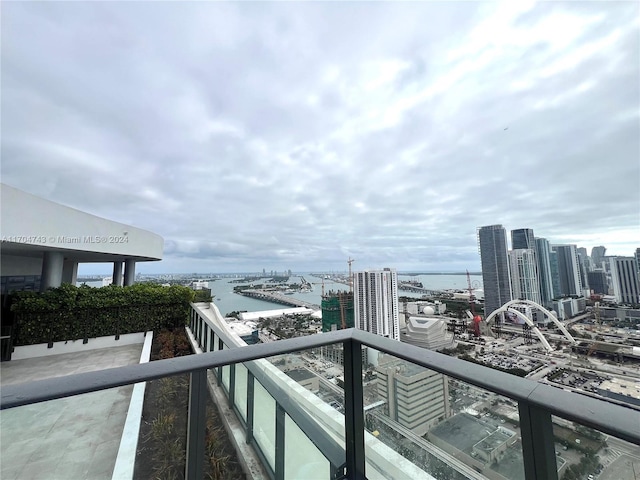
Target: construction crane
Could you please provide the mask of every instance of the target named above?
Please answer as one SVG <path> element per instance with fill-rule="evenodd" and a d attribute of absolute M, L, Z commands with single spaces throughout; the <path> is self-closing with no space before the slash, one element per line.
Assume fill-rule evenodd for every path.
<path fill-rule="evenodd" d="M 347 328 L 345 314 L 345 304 L 347 299 L 344 297 L 347 295 L 339 291 L 338 296 L 340 308 L 341 320 L 341 326 L 342 330 Z"/>
<path fill-rule="evenodd" d="M 313 285 L 317 285 L 320 284 L 322 288 L 321 291 L 321 296 L 324 297 L 325 295 L 325 284 L 324 279 L 323 277 L 322 282 L 307 282 Z"/>
<path fill-rule="evenodd" d="M 467 278 L 469 295 L 469 301 L 471 313 L 472 313 L 474 317 L 476 315 L 475 308 L 475 303 L 474 301 L 475 299 L 473 295 L 473 290 L 470 277 L 468 270 L 466 270 L 466 274 Z"/>
<path fill-rule="evenodd" d="M 349 258 L 347 262 L 349 267 L 349 281 L 350 293 L 354 292 L 353 291 L 353 287 L 352 270 L 352 263 L 356 260 Z"/>
<path fill-rule="evenodd" d="M 475 307 L 475 298 L 473 295 L 473 290 L 469 273 L 467 269 L 466 273 L 468 285 L 469 297 L 470 312 L 467 311 L 468 316 L 472 319 L 473 324 L 474 336 L 476 337 L 480 337 L 480 325 L 481 317 L 476 314 Z"/>

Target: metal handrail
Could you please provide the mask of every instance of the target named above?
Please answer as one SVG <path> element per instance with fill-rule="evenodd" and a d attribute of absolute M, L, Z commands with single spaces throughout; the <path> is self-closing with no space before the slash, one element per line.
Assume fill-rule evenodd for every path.
<path fill-rule="evenodd" d="M 640 422 L 628 421 L 637 413 L 625 407 L 539 383 L 414 346 L 355 329 L 347 329 L 338 331 L 219 351 L 103 370 L 5 386 L 0 393 L 0 410 L 137 383 L 190 372 L 254 360 L 349 341 L 357 341 L 364 345 L 462 381 L 516 400 L 530 403 L 547 410 L 552 414 L 577 422 L 636 444 L 640 444 Z M 228 345 L 232 345 L 230 338 L 225 332 L 215 331 Z"/>
<path fill-rule="evenodd" d="M 191 372 L 219 367 L 235 363 L 242 363 L 263 358 L 332 344 L 349 340 L 352 333 L 349 329 L 322 335 L 317 335 L 284 340 L 265 344 L 260 344 L 242 348 L 233 348 L 200 354 L 173 358 L 146 363 L 113 368 L 5 386 L 0 393 L 0 410 L 117 387 Z"/>
<path fill-rule="evenodd" d="M 228 332 L 214 322 L 197 306 L 193 305 L 191 324 L 198 341 L 204 345 L 211 331 L 215 336 L 220 350 L 144 364 L 127 366 L 7 386 L 0 393 L 0 410 L 187 373 L 191 374 L 191 389 L 196 392 L 205 392 L 206 370 L 231 365 L 229 400 L 233 403 L 234 364 L 243 363 L 251 375 L 263 385 L 277 403 L 276 435 L 282 443 L 284 413 L 288 413 L 331 464 L 333 478 L 365 479 L 364 423 L 361 374 L 361 348 L 369 347 L 509 398 L 518 402 L 526 479 L 557 477 L 551 414 L 571 420 L 640 446 L 640 422 L 632 420 L 636 412 L 622 406 L 539 383 L 438 353 L 355 329 L 350 329 L 256 345 L 240 347 Z M 345 355 L 345 403 L 344 446 L 339 445 L 302 409 L 291 400 L 286 390 L 254 364 L 255 360 L 324 346 L 342 343 Z M 187 478 L 200 478 L 204 440 L 200 419 L 204 414 L 203 393 L 190 395 L 189 444 L 187 451 Z M 281 452 L 269 477 L 277 479 L 283 478 L 283 458 Z M 218 368 L 219 382 L 222 373 Z M 222 350 L 223 344 L 230 348 Z"/>
<path fill-rule="evenodd" d="M 626 407 L 540 383 L 415 346 L 398 342 L 360 330 L 353 330 L 352 339 L 362 342 L 362 344 L 387 353 L 448 376 L 510 398 L 519 402 L 525 402 L 547 410 L 552 414 L 584 425 L 636 444 L 640 444 L 640 421 L 630 421 L 630 417 L 637 419 L 637 412 Z"/>

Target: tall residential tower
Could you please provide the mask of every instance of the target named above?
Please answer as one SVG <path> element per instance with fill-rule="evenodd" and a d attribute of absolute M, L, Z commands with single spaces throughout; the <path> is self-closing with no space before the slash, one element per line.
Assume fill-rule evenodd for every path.
<path fill-rule="evenodd" d="M 536 248 L 534 233 L 532 229 L 524 228 L 520 229 L 512 230 L 511 232 L 512 250 L 525 249 L 531 249 L 535 250 Z"/>
<path fill-rule="evenodd" d="M 628 304 L 640 304 L 640 287 L 638 277 L 638 266 L 635 257 L 609 257 L 611 277 L 614 295 L 619 303 Z"/>
<path fill-rule="evenodd" d="M 563 297 L 572 295 L 583 296 L 583 285 L 581 279 L 579 262 L 576 245 L 552 245 L 552 250 L 557 253 L 560 293 Z"/>
<path fill-rule="evenodd" d="M 354 273 L 354 318 L 356 328 L 400 341 L 399 323 L 397 271 L 388 268 L 382 270 L 372 270 Z"/>
<path fill-rule="evenodd" d="M 480 252 L 485 301 L 485 317 L 487 317 L 494 311 L 506 303 L 512 300 L 511 283 L 509 268 L 509 264 L 506 231 L 502 225 L 481 226 L 478 230 L 478 241 Z"/>
<path fill-rule="evenodd" d="M 551 307 L 554 296 L 553 285 L 553 280 L 551 266 L 551 249 L 550 244 L 546 238 L 535 238 L 536 245 L 537 261 L 540 290 L 542 305 L 546 307 Z"/>
<path fill-rule="evenodd" d="M 538 304 L 542 303 L 539 291 L 539 284 L 537 276 L 536 261 L 535 250 L 526 248 L 528 249 L 516 249 L 509 251 L 510 266 L 512 285 L 512 291 L 514 299 L 529 300 Z"/>

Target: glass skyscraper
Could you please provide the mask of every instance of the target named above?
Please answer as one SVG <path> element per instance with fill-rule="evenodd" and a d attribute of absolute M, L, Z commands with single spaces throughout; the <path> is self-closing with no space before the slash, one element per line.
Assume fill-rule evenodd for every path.
<path fill-rule="evenodd" d="M 544 238 L 535 238 L 536 247 L 537 261 L 540 290 L 540 295 L 543 306 L 547 307 L 551 307 L 552 301 L 554 297 L 553 280 L 551 266 L 551 249 L 549 241 Z"/>
<path fill-rule="evenodd" d="M 578 296 L 582 296 L 583 292 L 583 286 L 581 280 L 579 264 L 576 245 L 552 245 L 552 250 L 557 253 L 559 281 L 561 295 L 566 296 L 574 295 Z"/>
<path fill-rule="evenodd" d="M 478 230 L 478 240 L 480 252 L 483 280 L 485 300 L 485 317 L 487 317 L 494 311 L 506 303 L 512 300 L 511 281 L 509 267 L 509 262 L 506 229 L 501 225 L 482 226 Z"/>
<path fill-rule="evenodd" d="M 536 246 L 533 229 L 522 228 L 524 229 L 511 230 L 512 250 L 526 249 L 530 249 L 535 250 Z"/>

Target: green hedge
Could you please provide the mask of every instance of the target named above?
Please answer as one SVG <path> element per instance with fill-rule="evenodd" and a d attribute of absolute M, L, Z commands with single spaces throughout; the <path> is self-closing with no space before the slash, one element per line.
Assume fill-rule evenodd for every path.
<path fill-rule="evenodd" d="M 153 284 L 138 284 L 126 287 L 112 286 L 100 288 L 92 288 L 84 285 L 79 287 L 64 283 L 61 287 L 50 289 L 43 293 L 29 292 L 16 292 L 12 297 L 11 310 L 15 316 L 15 333 L 12 345 L 28 345 L 115 335 L 167 328 L 173 328 L 186 324 L 189 317 L 189 303 L 194 299 L 194 291 L 187 287 L 179 286 L 164 287 Z"/>

